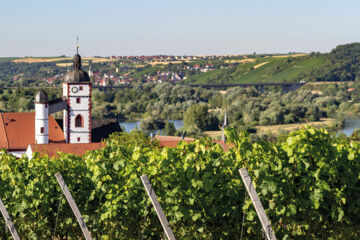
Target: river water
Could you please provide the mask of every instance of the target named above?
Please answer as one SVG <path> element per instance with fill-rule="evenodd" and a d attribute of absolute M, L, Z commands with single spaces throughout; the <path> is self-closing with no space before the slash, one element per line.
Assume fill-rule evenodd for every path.
<path fill-rule="evenodd" d="M 356 128 L 360 128 L 360 116 L 349 116 L 345 118 L 344 129 L 343 129 L 338 132 L 341 132 L 347 135 L 348 136 L 350 136 Z"/>
<path fill-rule="evenodd" d="M 121 122 L 119 123 L 122 128 L 124 128 L 125 132 L 130 132 L 135 129 L 140 129 L 140 121 L 137 121 L 133 122 Z M 173 123 L 176 129 L 178 130 L 182 128 L 184 124 L 183 125 L 183 120 L 168 120 L 168 121 Z M 161 134 L 161 132 L 159 129 L 159 133 Z"/>

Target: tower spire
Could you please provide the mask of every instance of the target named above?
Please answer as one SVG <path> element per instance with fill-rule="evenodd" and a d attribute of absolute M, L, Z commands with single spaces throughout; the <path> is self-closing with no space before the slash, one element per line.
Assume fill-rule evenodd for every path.
<path fill-rule="evenodd" d="M 76 42 L 76 53 L 74 57 L 74 68 L 79 69 L 81 68 L 81 58 L 79 54 L 78 53 L 79 46 L 78 43 L 78 37 L 77 35 Z"/>
<path fill-rule="evenodd" d="M 225 110 L 224 119 L 224 120 L 222 128 L 222 140 L 225 144 L 226 142 L 226 137 L 224 132 L 227 126 L 228 126 L 227 119 L 227 113 Z"/>
<path fill-rule="evenodd" d="M 78 37 L 77 35 L 76 42 L 76 53 L 78 54 L 79 45 L 78 44 Z"/>
<path fill-rule="evenodd" d="M 223 128 L 226 128 L 228 126 L 227 119 L 227 112 L 225 112 L 224 117 Z"/>

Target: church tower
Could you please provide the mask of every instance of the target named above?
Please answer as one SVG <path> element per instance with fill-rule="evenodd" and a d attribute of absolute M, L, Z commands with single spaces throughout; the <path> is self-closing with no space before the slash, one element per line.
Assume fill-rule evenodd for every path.
<path fill-rule="evenodd" d="M 66 73 L 64 77 L 63 88 L 63 97 L 67 102 L 67 108 L 64 110 L 63 119 L 64 126 L 63 127 L 65 138 L 67 143 L 91 143 L 91 99 L 92 85 L 88 73 L 84 71 L 81 67 L 81 58 L 78 52 L 78 45 L 77 47 L 77 53 L 74 57 L 74 63 L 73 70 Z"/>
<path fill-rule="evenodd" d="M 41 90 L 36 94 L 35 99 L 35 143 L 38 144 L 48 144 L 49 142 L 49 106 L 48 95 L 42 90 Z"/>

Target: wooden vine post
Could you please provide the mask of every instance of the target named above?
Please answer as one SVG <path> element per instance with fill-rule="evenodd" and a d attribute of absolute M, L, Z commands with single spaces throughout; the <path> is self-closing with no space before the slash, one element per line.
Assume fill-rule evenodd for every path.
<path fill-rule="evenodd" d="M 146 176 L 145 174 L 140 177 L 148 195 L 150 199 L 163 228 L 166 235 L 169 240 L 176 240 L 176 239 L 168 222 L 165 215 L 164 214 L 156 196 L 156 194 L 152 187 L 151 183 L 147 175 Z"/>
<path fill-rule="evenodd" d="M 268 240 L 276 240 L 276 237 L 274 232 L 268 220 L 267 216 L 263 207 L 250 177 L 246 168 L 240 168 L 239 172 L 244 183 L 247 191 L 251 199 L 256 211 L 261 223 L 263 229 L 266 236 Z"/>
<path fill-rule="evenodd" d="M 79 224 L 84 236 L 86 240 L 92 240 L 92 238 L 88 229 L 77 206 L 65 182 L 61 174 L 59 172 L 55 174 L 55 176 L 70 206 Z"/>
<path fill-rule="evenodd" d="M 13 238 L 13 239 L 18 240 L 20 240 L 19 236 L 13 224 L 9 215 L 1 198 L 0 199 L 0 209 L 3 217 L 6 223 L 7 227 L 8 227 Z"/>

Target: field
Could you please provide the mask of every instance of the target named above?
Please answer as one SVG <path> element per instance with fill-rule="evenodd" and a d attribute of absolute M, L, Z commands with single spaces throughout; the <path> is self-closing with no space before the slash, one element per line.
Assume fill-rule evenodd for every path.
<path fill-rule="evenodd" d="M 304 123 L 284 124 L 278 125 L 260 126 L 256 126 L 257 134 L 262 135 L 267 134 L 278 135 L 282 132 L 289 132 L 301 129 L 305 127 L 306 125 L 315 127 L 320 128 L 328 127 L 336 123 L 337 120 L 330 118 L 323 118 L 319 121 L 309 122 Z M 220 139 L 221 135 L 221 131 L 205 131 L 204 134 L 212 138 L 217 140 Z"/>
<path fill-rule="evenodd" d="M 256 59 L 250 58 L 246 59 L 242 59 L 226 60 L 223 62 L 227 63 L 255 63 L 256 61 Z"/>
<path fill-rule="evenodd" d="M 261 135 L 264 134 L 269 134 L 278 135 L 281 131 L 285 132 L 289 132 L 293 131 L 298 130 L 304 127 L 305 125 L 312 126 L 319 128 L 322 128 L 330 126 L 336 123 L 336 120 L 331 118 L 323 118 L 319 121 L 303 123 L 285 124 L 278 125 L 262 126 L 256 126 L 257 132 L 257 133 Z"/>
<path fill-rule="evenodd" d="M 12 60 L 12 62 L 17 63 L 34 63 L 53 62 L 60 62 L 67 61 L 71 62 L 73 58 L 67 57 L 56 57 L 52 58 L 21 58 Z M 110 62 L 119 61 L 116 59 L 99 58 L 93 57 L 85 57 L 81 59 L 86 62 L 90 61 L 90 60 L 95 63 L 100 62 Z"/>
<path fill-rule="evenodd" d="M 276 58 L 282 58 L 295 57 L 299 57 L 309 55 L 307 54 L 291 54 L 289 55 L 276 55 L 271 57 Z"/>
<path fill-rule="evenodd" d="M 69 63 L 56 63 L 56 66 L 63 67 L 73 66 L 72 65 L 74 64 L 71 62 L 67 62 Z M 87 62 L 82 62 L 82 66 L 86 66 L 90 64 Z"/>

